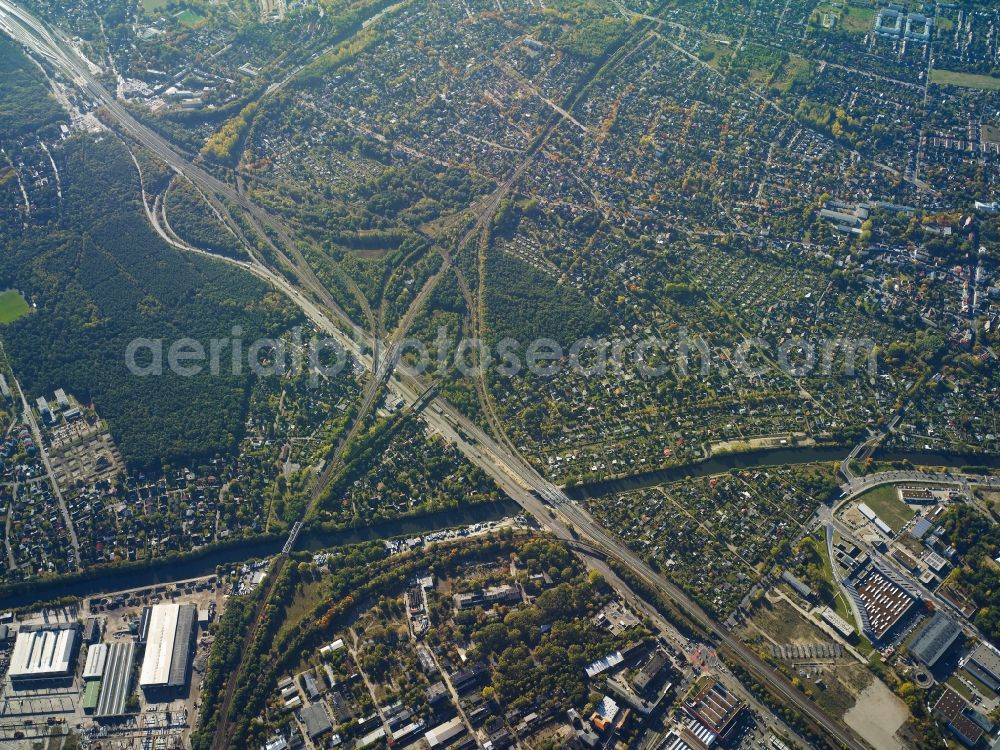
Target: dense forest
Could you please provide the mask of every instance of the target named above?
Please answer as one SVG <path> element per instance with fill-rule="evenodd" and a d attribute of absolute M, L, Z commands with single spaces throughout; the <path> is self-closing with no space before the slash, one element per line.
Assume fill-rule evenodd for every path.
<path fill-rule="evenodd" d="M 552 26 L 561 30 L 557 43 L 560 48 L 590 60 L 597 60 L 604 56 L 629 28 L 629 21 L 617 13 L 611 13 L 609 7 L 592 0 L 556 0 L 548 5 L 548 13 L 559 23 Z"/>
<path fill-rule="evenodd" d="M 24 55 L 19 46 L 4 35 L 0 35 L 0 68 L 3 72 L 0 88 L 0 136 L 5 139 L 17 137 L 33 131 L 45 129 L 59 122 L 68 122 L 68 117 L 46 88 L 41 78 L 41 71 Z"/>
<path fill-rule="evenodd" d="M 257 280 L 221 263 L 185 254 L 166 245 L 147 224 L 141 206 L 137 172 L 123 144 L 114 137 L 72 137 L 54 151 L 63 178 L 63 205 L 58 218 L 42 229 L 14 237 L 0 262 L 0 285 L 21 288 L 38 307 L 36 312 L 2 331 L 17 373 L 28 392 L 42 394 L 60 386 L 93 404 L 106 420 L 127 461 L 134 466 L 153 466 L 191 456 L 211 455 L 234 447 L 241 431 L 250 378 L 245 357 L 241 374 L 233 375 L 228 348 L 223 351 L 221 374 L 134 376 L 125 365 L 128 343 L 136 338 L 163 339 L 164 365 L 170 343 L 189 336 L 208 348 L 210 339 L 229 337 L 234 326 L 241 326 L 245 342 L 284 330 L 297 320 L 297 314 L 284 299 Z"/>
<path fill-rule="evenodd" d="M 949 541 L 962 557 L 962 563 L 953 573 L 954 580 L 968 593 L 979 608 L 973 622 L 992 643 L 1000 645 L 1000 580 L 994 560 L 1000 550 L 1000 527 L 989 518 L 968 506 L 956 505 L 951 507 L 943 523 Z"/>
<path fill-rule="evenodd" d="M 230 257 L 245 259 L 246 253 L 242 245 L 235 235 L 226 229 L 194 185 L 187 180 L 176 179 L 171 185 L 165 199 L 167 218 L 171 228 L 180 237 L 198 248 Z"/>
<path fill-rule="evenodd" d="M 524 346 L 539 338 L 551 338 L 567 348 L 580 338 L 597 334 L 607 326 L 605 314 L 571 285 L 558 283 L 555 279 L 525 263 L 499 251 L 488 254 L 486 266 L 486 278 L 487 338 L 494 343 L 508 337 L 515 339 Z"/>

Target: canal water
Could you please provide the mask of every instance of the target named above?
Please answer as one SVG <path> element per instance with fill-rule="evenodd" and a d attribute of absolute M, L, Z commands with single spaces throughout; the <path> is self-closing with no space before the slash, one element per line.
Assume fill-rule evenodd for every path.
<path fill-rule="evenodd" d="M 144 587 L 214 574 L 219 566 L 235 565 L 251 559 L 279 554 L 286 540 L 285 536 L 262 539 L 251 539 L 201 554 L 195 552 L 178 560 L 143 568 L 124 566 L 102 571 L 93 576 L 47 581 L 33 581 L 22 587 L 15 584 L 9 592 L 0 592 L 0 609 L 10 609 L 41 601 L 52 600 L 70 596 L 83 597 L 105 592 Z M 299 536 L 296 549 L 300 551 L 318 551 L 370 541 L 427 534 L 436 531 L 492 521 L 519 514 L 523 511 L 513 500 L 506 499 L 496 502 L 439 511 L 420 516 L 388 521 L 367 527 L 330 531 L 304 529 Z"/>
<path fill-rule="evenodd" d="M 840 447 L 799 447 L 793 448 L 770 449 L 716 456 L 697 463 L 645 472 L 619 479 L 612 479 L 566 488 L 565 492 L 572 499 L 579 500 L 630 491 L 691 478 L 710 476 L 736 469 L 745 469 L 771 466 L 829 462 L 841 463 L 849 454 L 851 449 Z M 1000 456 L 990 456 L 924 452 L 894 452 L 884 451 L 875 453 L 875 460 L 890 462 L 909 461 L 912 465 L 958 468 L 965 466 L 982 466 L 1000 469 Z"/>
<path fill-rule="evenodd" d="M 72 596 L 83 597 L 103 592 L 131 589 L 214 574 L 219 566 L 234 565 L 250 559 L 266 557 L 280 553 L 286 537 L 251 539 L 218 549 L 187 555 L 181 559 L 143 568 L 124 566 L 74 578 L 16 584 L 0 592 L 0 609 L 16 608 L 34 602 Z M 684 466 L 651 471 L 620 479 L 611 479 L 565 489 L 570 498 L 580 500 L 650 487 L 683 479 L 716 475 L 730 470 L 824 462 L 841 463 L 851 449 L 840 447 L 795 447 L 722 455 Z M 335 531 L 305 530 L 299 536 L 298 550 L 315 551 L 394 537 L 412 536 L 504 518 L 521 512 L 520 506 L 510 499 L 499 502 L 440 511 L 421 516 L 384 522 L 373 526 Z M 1000 456 L 988 456 L 922 452 L 881 452 L 876 454 L 877 460 L 889 462 L 908 461 L 914 465 L 951 467 L 976 466 L 1000 468 Z"/>

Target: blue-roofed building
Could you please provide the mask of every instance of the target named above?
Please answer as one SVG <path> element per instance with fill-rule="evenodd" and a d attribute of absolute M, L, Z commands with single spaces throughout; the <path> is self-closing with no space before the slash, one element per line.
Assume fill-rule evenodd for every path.
<path fill-rule="evenodd" d="M 914 523 L 909 531 L 909 535 L 918 540 L 923 538 L 931 529 L 934 525 L 925 517 L 919 517 Z"/>
<path fill-rule="evenodd" d="M 953 620 L 942 612 L 937 612 L 921 629 L 909 647 L 910 652 L 916 659 L 929 668 L 933 668 L 936 664 L 961 636 L 962 632 L 961 627 Z"/>

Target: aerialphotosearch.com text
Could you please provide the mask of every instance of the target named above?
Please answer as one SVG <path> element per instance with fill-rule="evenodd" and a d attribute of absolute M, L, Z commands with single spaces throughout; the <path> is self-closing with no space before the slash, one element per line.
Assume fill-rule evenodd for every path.
<path fill-rule="evenodd" d="M 537 377 L 552 377 L 566 370 L 584 377 L 599 377 L 630 372 L 647 379 L 676 375 L 756 377 L 779 371 L 793 377 L 877 375 L 877 348 L 871 339 L 842 337 L 816 339 L 792 336 L 776 344 L 760 338 L 745 338 L 728 347 L 713 349 L 703 337 L 682 332 L 674 338 L 622 338 L 584 337 L 567 346 L 553 338 L 541 337 L 526 343 L 508 337 L 491 344 L 476 338 L 454 339 L 443 326 L 430 346 L 418 338 L 407 338 L 391 349 L 381 348 L 380 363 L 388 357 L 392 366 L 402 361 L 410 373 L 420 375 L 432 369 L 440 373 L 452 367 L 463 376 L 478 377 L 490 371 L 508 378 L 528 373 Z M 169 373 L 181 377 L 250 373 L 262 377 L 296 375 L 306 371 L 312 383 L 341 374 L 352 362 L 347 350 L 335 337 L 306 336 L 299 326 L 284 337 L 246 340 L 240 327 L 235 326 L 229 336 L 204 340 L 184 337 L 169 341 L 161 338 L 134 338 L 124 352 L 127 371 L 138 377 L 155 377 Z M 358 348 L 371 354 L 370 346 L 362 344 Z"/>

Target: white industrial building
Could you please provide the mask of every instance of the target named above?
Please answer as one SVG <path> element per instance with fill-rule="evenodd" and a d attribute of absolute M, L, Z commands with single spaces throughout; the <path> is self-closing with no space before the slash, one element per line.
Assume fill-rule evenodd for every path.
<path fill-rule="evenodd" d="M 145 653 L 141 669 L 139 682 L 141 687 L 165 686 L 169 677 L 169 672 L 173 651 L 173 646 L 176 634 L 177 617 L 179 606 L 172 604 L 161 604 L 153 607 L 151 611 Z"/>
<path fill-rule="evenodd" d="M 103 677 L 107 659 L 108 651 L 108 646 L 102 643 L 98 643 L 88 647 L 84 671 L 82 676 L 85 681 L 94 680 L 98 680 Z"/>
<path fill-rule="evenodd" d="M 425 733 L 424 737 L 430 748 L 435 748 L 447 745 L 466 730 L 464 723 L 460 717 L 456 717 L 440 725 Z"/>
<path fill-rule="evenodd" d="M 186 684 L 190 668 L 194 636 L 197 623 L 197 608 L 190 604 L 168 604 L 156 604 L 150 611 L 145 651 L 140 673 L 139 684 L 145 691 L 170 688 L 180 688 Z"/>
<path fill-rule="evenodd" d="M 886 524 L 882 520 L 866 503 L 860 503 L 858 506 L 859 511 L 881 531 L 882 533 L 891 538 L 893 537 L 893 530 Z"/>
<path fill-rule="evenodd" d="M 856 633 L 854 627 L 829 607 L 825 607 L 820 613 L 823 620 L 832 627 L 845 639 L 850 640 L 854 637 Z"/>
<path fill-rule="evenodd" d="M 78 629 L 74 628 L 40 628 L 18 632 L 8 672 L 11 681 L 15 683 L 66 677 L 72 673 L 74 658 L 78 641 Z"/>

